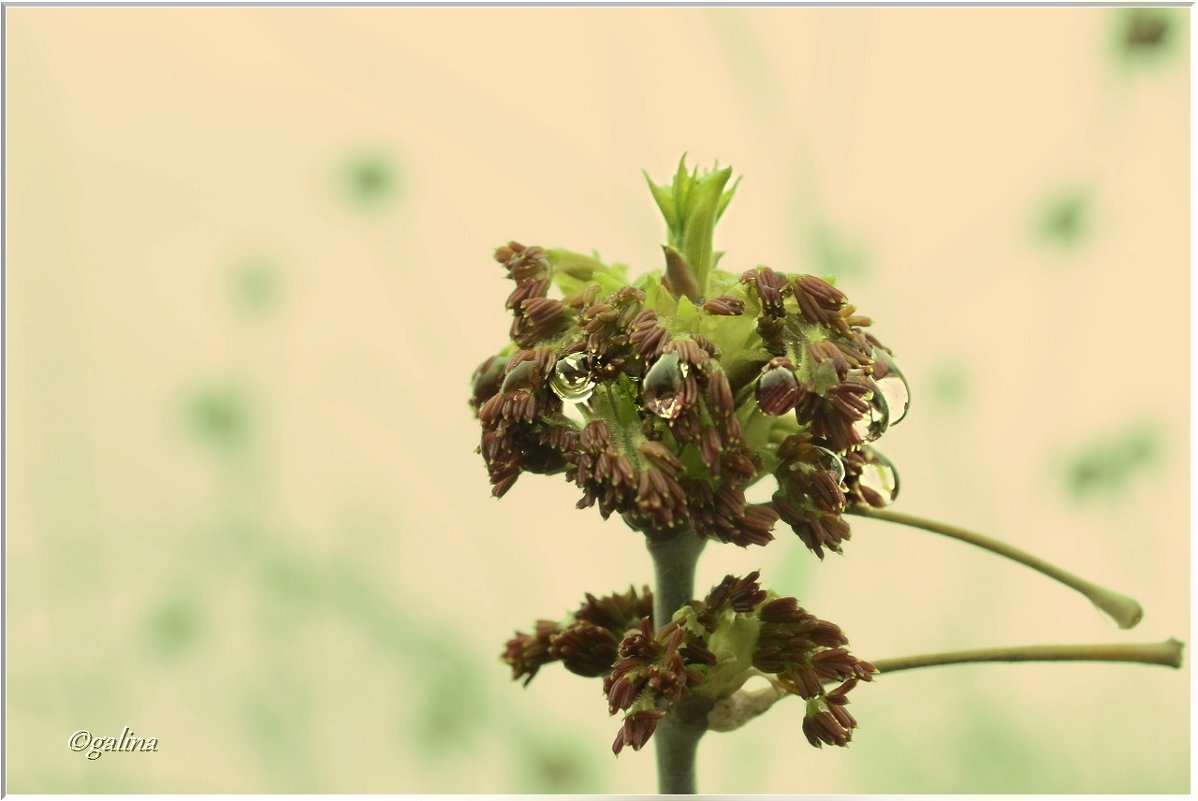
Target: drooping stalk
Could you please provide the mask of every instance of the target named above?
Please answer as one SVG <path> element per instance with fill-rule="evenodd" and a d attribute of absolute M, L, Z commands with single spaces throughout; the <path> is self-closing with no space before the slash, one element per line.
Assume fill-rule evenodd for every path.
<path fill-rule="evenodd" d="M 647 539 L 655 570 L 654 605 L 654 627 L 660 628 L 670 621 L 675 611 L 693 598 L 695 567 L 705 542 L 688 528 L 669 539 L 658 541 Z M 692 794 L 696 792 L 695 766 L 698 743 L 706 729 L 702 718 L 687 717 L 685 709 L 674 709 L 661 720 L 654 735 L 658 772 L 659 792 L 665 794 Z"/>
<path fill-rule="evenodd" d="M 984 549 L 1025 565 L 1077 591 L 1086 597 L 1099 609 L 1108 615 L 1123 629 L 1132 628 L 1140 622 L 1143 614 L 1140 604 L 1132 598 L 1100 586 L 1009 544 L 959 527 L 887 509 L 877 509 L 859 505 L 846 509 L 847 513 L 910 526 L 953 538 Z"/>
<path fill-rule="evenodd" d="M 1094 661 L 1151 664 L 1175 668 L 1181 667 L 1183 643 L 1173 638 L 1159 643 L 1123 644 L 1074 644 L 987 648 L 963 651 L 916 655 L 873 661 L 880 673 L 886 674 L 902 670 L 943 665 L 984 662 L 1019 662 Z"/>
<path fill-rule="evenodd" d="M 1184 644 L 1173 638 L 1159 643 L 1119 644 L 1081 644 L 999 647 L 916 655 L 886 659 L 877 659 L 872 662 L 881 675 L 910 669 L 958 664 L 998 662 L 1048 662 L 1077 661 L 1145 664 L 1181 668 Z M 716 704 L 709 718 L 709 728 L 714 731 L 734 731 L 770 709 L 775 703 L 791 695 L 789 691 L 771 679 L 769 686 L 756 690 L 743 689 Z"/>

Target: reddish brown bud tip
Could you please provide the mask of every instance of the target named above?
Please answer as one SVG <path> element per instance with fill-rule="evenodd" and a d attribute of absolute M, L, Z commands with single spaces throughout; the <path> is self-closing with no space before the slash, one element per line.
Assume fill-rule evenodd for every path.
<path fill-rule="evenodd" d="M 710 314 L 726 316 L 737 316 L 743 313 L 745 306 L 743 301 L 726 295 L 724 295 L 709 301 L 703 305 L 703 310 Z"/>
<path fill-rule="evenodd" d="M 767 363 L 758 379 L 756 390 L 757 402 L 762 411 L 769 415 L 780 416 L 787 413 L 793 409 L 801 396 L 800 386 L 789 360 L 783 357 L 777 357 Z"/>
<path fill-rule="evenodd" d="M 536 623 L 535 633 L 529 634 L 518 632 L 507 644 L 504 652 L 500 657 L 513 669 L 513 681 L 525 676 L 525 686 L 533 679 L 541 667 L 555 660 L 549 653 L 549 640 L 560 630 L 554 621 L 541 620 Z"/>
<path fill-rule="evenodd" d="M 616 636 L 609 630 L 586 621 L 578 621 L 561 632 L 551 637 L 549 648 L 549 656 L 562 661 L 565 668 L 575 674 L 590 677 L 602 676 L 609 673 L 618 656 L 618 641 Z"/>

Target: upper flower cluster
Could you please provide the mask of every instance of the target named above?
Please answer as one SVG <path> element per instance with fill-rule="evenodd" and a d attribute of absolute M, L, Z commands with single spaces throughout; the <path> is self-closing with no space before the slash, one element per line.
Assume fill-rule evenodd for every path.
<path fill-rule="evenodd" d="M 895 468 L 870 444 L 906 414 L 909 390 L 889 350 L 864 329 L 871 324 L 832 283 L 813 275 L 789 275 L 761 265 L 737 274 L 716 268 L 721 255 L 711 250 L 713 227 L 731 199 L 728 169 L 701 174 L 680 169 L 670 186 L 650 184 L 669 229 L 665 268 L 630 282 L 622 265 L 607 265 L 590 256 L 510 242 L 494 254 L 516 286 L 506 301 L 513 315 L 510 345 L 475 371 L 472 404 L 483 428 L 481 446 L 496 497 L 505 494 L 523 472 L 562 473 L 583 491 L 579 507 L 597 505 L 605 518 L 615 512 L 651 538 L 667 538 L 685 526 L 705 537 L 744 546 L 768 543 L 779 517 L 822 559 L 824 548 L 838 553 L 851 532 L 842 515 L 847 503 L 888 505 L 899 490 Z M 749 503 L 745 489 L 772 474 L 778 486 L 769 503 Z M 555 285 L 562 297 L 549 297 Z"/>

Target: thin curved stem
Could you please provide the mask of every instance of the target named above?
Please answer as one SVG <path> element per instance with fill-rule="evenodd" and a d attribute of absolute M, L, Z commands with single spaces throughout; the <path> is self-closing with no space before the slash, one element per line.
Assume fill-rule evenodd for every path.
<path fill-rule="evenodd" d="M 962 651 L 916 655 L 872 661 L 879 673 L 886 674 L 918 668 L 971 663 L 1008 662 L 1046 662 L 1083 661 L 1144 664 L 1181 668 L 1184 644 L 1173 638 L 1160 643 L 1118 644 L 1043 645 L 987 648 Z M 717 703 L 708 715 L 709 730 L 725 732 L 738 729 L 765 712 L 781 699 L 788 697 L 790 693 L 772 680 L 770 685 L 760 690 L 739 690 L 732 696 Z"/>
<path fill-rule="evenodd" d="M 971 650 L 917 655 L 872 661 L 882 674 L 911 669 L 954 664 L 987 662 L 1034 662 L 1087 661 L 1137 663 L 1179 668 L 1182 663 L 1183 643 L 1172 638 L 1161 643 L 1049 645 L 987 648 Z"/>
<path fill-rule="evenodd" d="M 1142 620 L 1143 612 L 1139 603 L 1131 598 L 1081 578 L 1066 570 L 1004 542 L 955 526 L 887 509 L 878 509 L 859 505 L 848 508 L 846 513 L 906 525 L 950 537 L 976 546 L 1025 565 L 1077 591 L 1086 597 L 1098 608 L 1109 616 L 1123 629 L 1132 628 Z"/>

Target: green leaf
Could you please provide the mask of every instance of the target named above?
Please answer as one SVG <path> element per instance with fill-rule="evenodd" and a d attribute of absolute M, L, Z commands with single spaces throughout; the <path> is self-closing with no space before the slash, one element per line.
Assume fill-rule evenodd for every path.
<path fill-rule="evenodd" d="M 705 288 L 708 273 L 714 262 L 713 249 L 714 230 L 725 185 L 731 176 L 731 168 L 726 168 L 698 179 L 690 185 L 682 215 L 681 240 L 677 246 L 695 271 L 699 285 Z"/>
<path fill-rule="evenodd" d="M 698 307 L 693 303 L 687 297 L 683 296 L 678 299 L 678 305 L 676 315 L 674 321 L 679 331 L 693 332 L 699 330 L 700 314 Z"/>
<path fill-rule="evenodd" d="M 664 218 L 666 219 L 668 227 L 672 230 L 676 224 L 676 210 L 671 189 L 664 186 L 660 186 L 654 183 L 647 171 L 643 171 L 644 175 L 655 200 Z"/>
<path fill-rule="evenodd" d="M 731 201 L 743 177 L 739 175 L 732 187 L 723 193 L 718 208 L 716 217 L 717 221 L 721 217 Z"/>

